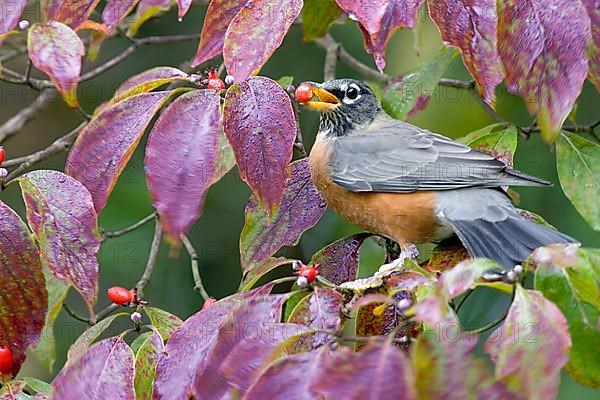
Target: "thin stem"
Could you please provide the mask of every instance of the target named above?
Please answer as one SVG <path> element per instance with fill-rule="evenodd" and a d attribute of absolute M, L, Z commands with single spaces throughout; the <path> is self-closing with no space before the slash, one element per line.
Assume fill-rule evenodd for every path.
<path fill-rule="evenodd" d="M 137 292 L 138 298 L 143 298 L 143 290 L 147 285 L 153 272 L 157 259 L 159 249 L 162 237 L 162 227 L 159 219 L 155 218 L 156 221 L 155 226 L 155 230 L 148 258 L 145 269 L 142 276 L 136 285 Z"/>
<path fill-rule="evenodd" d="M 135 223 L 130 226 L 120 230 L 111 232 L 104 232 L 102 235 L 102 240 L 119 237 L 135 230 L 144 225 L 152 220 L 158 215 L 154 212 Z"/>
<path fill-rule="evenodd" d="M 74 319 L 87 324 L 89 325 L 93 325 L 91 321 L 89 319 L 82 317 L 79 315 L 68 306 L 67 303 L 63 303 L 63 309 Z"/>
<path fill-rule="evenodd" d="M 203 284 L 199 270 L 199 258 L 197 253 L 190 240 L 185 235 L 181 235 L 181 239 L 184 246 L 190 257 L 191 262 L 191 266 L 194 282 L 195 283 L 194 290 L 198 291 L 205 301 L 211 297 L 206 290 Z"/>
<path fill-rule="evenodd" d="M 95 315 L 95 320 L 93 324 L 97 323 L 108 316 L 109 315 L 114 311 L 120 307 L 119 305 L 112 303 L 100 311 Z"/>

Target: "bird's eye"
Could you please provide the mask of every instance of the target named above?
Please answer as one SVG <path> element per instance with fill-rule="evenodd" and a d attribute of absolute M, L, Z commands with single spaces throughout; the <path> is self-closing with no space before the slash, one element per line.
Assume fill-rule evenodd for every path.
<path fill-rule="evenodd" d="M 351 99 L 349 100 L 354 100 L 358 97 L 359 93 L 359 92 L 358 88 L 352 86 L 348 88 L 346 92 L 346 98 Z"/>

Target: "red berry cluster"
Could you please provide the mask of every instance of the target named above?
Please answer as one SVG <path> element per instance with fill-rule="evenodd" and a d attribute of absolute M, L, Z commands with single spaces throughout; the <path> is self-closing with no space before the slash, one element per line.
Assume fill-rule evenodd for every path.
<path fill-rule="evenodd" d="M 4 161 L 6 153 L 4 148 L 1 145 L 0 148 L 0 167 Z"/>
<path fill-rule="evenodd" d="M 208 89 L 210 89 L 221 90 L 225 88 L 225 85 L 223 81 L 219 78 L 218 73 L 216 70 L 211 70 L 207 72 L 207 77 L 208 81 L 207 85 Z"/>
<path fill-rule="evenodd" d="M 0 375 L 7 375 L 11 373 L 13 369 L 14 363 L 12 351 L 9 347 L 0 344 Z"/>
<path fill-rule="evenodd" d="M 298 286 L 302 287 L 306 287 L 316 279 L 319 274 L 319 264 L 309 265 L 305 265 L 298 261 L 294 263 L 293 267 L 297 274 L 298 278 L 296 282 Z"/>
<path fill-rule="evenodd" d="M 123 287 L 115 286 L 110 288 L 107 292 L 108 296 L 112 303 L 120 305 L 126 305 L 136 301 L 136 290 L 134 289 L 129 290 Z"/>

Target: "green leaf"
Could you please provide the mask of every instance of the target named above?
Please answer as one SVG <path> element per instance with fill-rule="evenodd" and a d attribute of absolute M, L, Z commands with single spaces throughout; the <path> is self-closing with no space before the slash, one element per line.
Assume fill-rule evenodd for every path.
<path fill-rule="evenodd" d="M 304 0 L 304 4 L 301 15 L 302 17 L 302 25 L 304 33 L 304 41 L 311 41 L 323 37 L 328 31 L 330 27 L 335 21 L 342 14 L 342 10 L 338 6 L 335 0 Z"/>
<path fill-rule="evenodd" d="M 285 90 L 293 83 L 294 77 L 292 76 L 283 76 L 277 80 L 277 83 Z"/>
<path fill-rule="evenodd" d="M 509 166 L 513 166 L 513 157 L 517 147 L 517 128 L 507 123 L 502 122 L 493 124 L 471 133 L 458 140 L 471 147 L 491 155 Z"/>
<path fill-rule="evenodd" d="M 568 323 L 573 345 L 566 368 L 572 377 L 580 384 L 593 387 L 600 387 L 600 359 L 597 354 L 600 349 L 600 249 L 579 249 L 579 258 L 577 263 L 571 267 L 564 267 L 553 264 L 547 265 L 538 265 L 535 272 L 534 287 L 542 292 L 544 296 L 555 303 L 566 317 Z"/>
<path fill-rule="evenodd" d="M 153 325 L 157 330 L 165 341 L 172 335 L 172 333 L 180 327 L 184 322 L 178 317 L 168 312 L 158 308 L 152 307 L 145 307 L 144 310 L 150 319 Z"/>
<path fill-rule="evenodd" d="M 148 400 L 152 399 L 152 385 L 156 374 L 155 369 L 158 359 L 164 348 L 164 344 L 160 334 L 156 331 L 151 333 L 141 345 L 135 355 L 135 377 L 134 382 L 136 397 L 137 400 Z"/>
<path fill-rule="evenodd" d="M 292 263 L 293 260 L 282 257 L 271 257 L 264 261 L 259 264 L 255 265 L 244 273 L 242 280 L 240 284 L 240 291 L 246 291 L 252 289 L 259 279 L 269 272 L 280 266 Z"/>
<path fill-rule="evenodd" d="M 49 396 L 51 393 L 51 386 L 50 384 L 35 378 L 31 377 L 24 377 L 26 378 L 22 378 L 26 383 L 28 387 L 29 387 L 35 391 L 35 392 L 43 394 Z"/>
<path fill-rule="evenodd" d="M 452 60 L 458 53 L 455 49 L 448 47 L 444 47 L 439 54 L 425 64 L 400 78 L 400 80 L 393 82 L 384 89 L 382 100 L 382 105 L 385 111 L 394 118 L 403 120 L 415 113 L 425 108 L 430 97 L 434 92 L 439 82 L 446 70 Z"/>
<path fill-rule="evenodd" d="M 560 135 L 556 145 L 557 169 L 560 183 L 564 192 L 579 213 L 594 230 L 600 231 L 600 187 L 600 146 L 575 134 L 563 131 Z"/>

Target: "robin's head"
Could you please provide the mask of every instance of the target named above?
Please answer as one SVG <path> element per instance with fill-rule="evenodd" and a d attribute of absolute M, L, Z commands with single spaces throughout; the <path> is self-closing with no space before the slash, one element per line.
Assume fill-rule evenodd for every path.
<path fill-rule="evenodd" d="M 328 136 L 341 136 L 351 134 L 353 130 L 371 122 L 381 110 L 380 106 L 375 94 L 369 86 L 360 81 L 352 79 L 336 79 L 319 84 L 312 82 L 306 82 L 312 89 L 314 99 L 301 103 L 308 107 L 317 110 L 321 113 L 320 127 L 319 132 Z"/>

